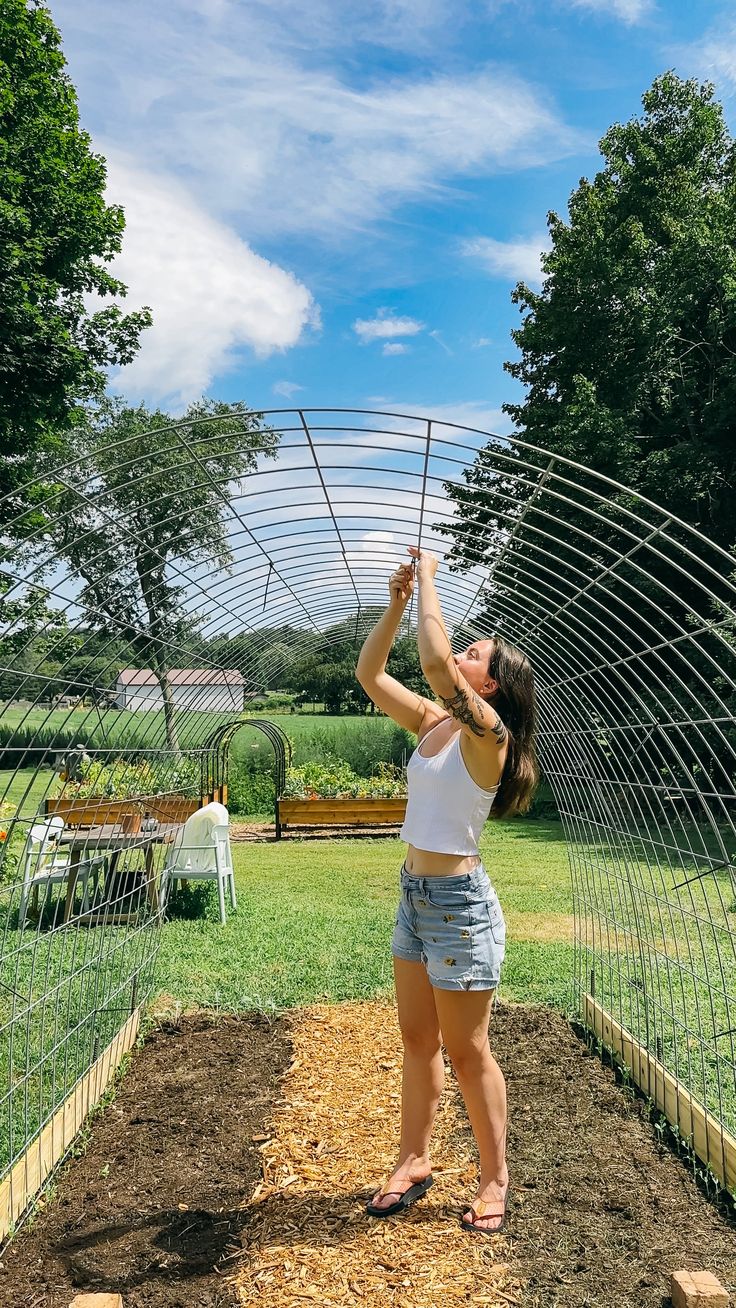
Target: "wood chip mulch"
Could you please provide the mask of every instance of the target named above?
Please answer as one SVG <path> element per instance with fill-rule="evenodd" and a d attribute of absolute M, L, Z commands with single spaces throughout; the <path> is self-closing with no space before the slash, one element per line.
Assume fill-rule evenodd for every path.
<path fill-rule="evenodd" d="M 284 1104 L 274 1112 L 270 1137 L 261 1143 L 264 1177 L 249 1200 L 248 1255 L 237 1281 L 242 1304 L 282 1308 L 318 1303 L 339 1308 L 371 1302 L 385 1308 L 435 1308 L 443 1302 L 499 1306 L 520 1303 L 520 1283 L 510 1274 L 505 1236 L 471 1237 L 458 1225 L 464 1202 L 473 1195 L 477 1174 L 469 1134 L 458 1144 L 458 1115 L 463 1111 L 455 1083 L 449 1077 L 434 1136 L 434 1188 L 413 1208 L 398 1217 L 377 1221 L 366 1217 L 363 1204 L 395 1166 L 400 1104 L 400 1040 L 393 1008 L 381 1004 L 345 1003 L 338 1006 L 316 1006 L 296 1013 L 290 1027 L 295 1057 L 282 1085 Z"/>

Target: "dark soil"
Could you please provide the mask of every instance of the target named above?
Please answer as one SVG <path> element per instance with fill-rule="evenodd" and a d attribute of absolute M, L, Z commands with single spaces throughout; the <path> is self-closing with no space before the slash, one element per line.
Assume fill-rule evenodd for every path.
<path fill-rule="evenodd" d="M 244 1265 L 238 1255 L 248 1244 L 248 1214 L 243 1208 L 262 1171 L 257 1139 L 278 1098 L 279 1080 L 291 1053 L 286 1025 L 260 1016 L 237 1018 L 196 1014 L 157 1028 L 135 1056 L 111 1106 L 94 1120 L 86 1153 L 68 1164 L 58 1180 L 55 1197 L 5 1250 L 0 1278 L 2 1308 L 67 1308 L 76 1293 L 107 1289 L 121 1291 L 125 1308 L 230 1308 L 238 1301 L 227 1277 Z M 678 1268 L 709 1268 L 732 1293 L 736 1286 L 736 1223 L 703 1194 L 687 1165 L 659 1140 L 643 1102 L 617 1083 L 613 1071 L 593 1055 L 559 1014 L 546 1008 L 499 1005 L 492 1022 L 491 1044 L 507 1079 L 510 1111 L 509 1158 L 512 1197 L 507 1225 L 509 1248 L 503 1259 L 524 1284 L 522 1308 L 662 1308 L 668 1301 L 670 1274 Z"/>
<path fill-rule="evenodd" d="M 67 1308 L 76 1293 L 109 1290 L 121 1292 L 125 1308 L 227 1308 L 238 1303 L 236 1292 L 227 1282 L 229 1252 L 241 1249 L 249 1214 L 241 1209 L 261 1175 L 261 1156 L 252 1137 L 261 1133 L 278 1097 L 279 1079 L 291 1056 L 285 1025 L 260 1016 L 237 1018 L 197 1014 L 157 1028 L 136 1054 L 111 1106 L 95 1118 L 85 1156 L 72 1160 L 59 1177 L 55 1197 L 4 1251 L 0 1273 L 0 1302 L 4 1308 Z"/>
<path fill-rule="evenodd" d="M 491 1045 L 507 1080 L 509 1111 L 508 1153 L 511 1196 L 506 1232 L 511 1243 L 508 1260 L 515 1275 L 525 1282 L 523 1308 L 660 1308 L 669 1302 L 670 1276 L 677 1269 L 710 1269 L 730 1292 L 736 1291 L 736 1225 L 731 1204 L 719 1207 L 703 1193 L 690 1168 L 658 1135 L 643 1098 L 618 1083 L 614 1071 L 591 1052 L 560 1014 L 545 1007 L 498 1006 L 491 1025 Z"/>

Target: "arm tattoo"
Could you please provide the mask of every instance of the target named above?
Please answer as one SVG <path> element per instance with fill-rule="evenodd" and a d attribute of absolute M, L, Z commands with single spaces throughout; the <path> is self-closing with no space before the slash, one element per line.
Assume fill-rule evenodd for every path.
<path fill-rule="evenodd" d="M 468 695 L 464 690 L 458 690 L 455 695 L 449 698 L 440 697 L 441 702 L 454 718 L 464 725 L 468 726 L 474 735 L 481 737 L 487 732 L 484 723 L 485 711 L 489 706 L 473 691 L 472 696 L 475 706 L 475 713 L 469 702 Z M 490 727 L 499 747 L 505 742 L 508 734 L 505 725 L 497 714 L 495 724 Z M 481 722 L 476 719 L 480 716 Z"/>

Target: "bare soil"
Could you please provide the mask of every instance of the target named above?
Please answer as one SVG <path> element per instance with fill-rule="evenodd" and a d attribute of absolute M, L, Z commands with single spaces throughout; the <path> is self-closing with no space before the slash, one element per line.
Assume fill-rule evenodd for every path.
<path fill-rule="evenodd" d="M 93 1120 L 85 1153 L 66 1164 L 50 1200 L 4 1252 L 0 1272 L 0 1302 L 4 1308 L 66 1308 L 79 1291 L 119 1290 L 126 1308 L 232 1308 L 240 1301 L 232 1275 L 246 1271 L 260 1210 L 248 1202 L 261 1179 L 268 1120 L 280 1101 L 280 1084 L 291 1057 L 290 1023 L 298 1018 L 270 1020 L 263 1016 L 225 1017 L 197 1013 L 159 1025 L 134 1057 L 111 1105 Z M 508 1148 L 512 1199 L 504 1237 L 504 1262 L 522 1289 L 506 1298 L 456 1298 L 456 1303 L 509 1302 L 540 1308 L 664 1308 L 673 1269 L 709 1267 L 732 1293 L 736 1288 L 736 1221 L 705 1196 L 688 1166 L 661 1141 L 643 1102 L 619 1084 L 612 1070 L 596 1058 L 560 1014 L 546 1008 L 500 1004 L 494 1015 L 490 1042 L 508 1081 L 510 1117 Z M 350 1270 L 358 1304 L 364 1302 L 359 1265 Z M 457 1150 L 467 1152 L 467 1125 L 457 1126 Z M 362 1197 L 352 1196 L 353 1222 L 362 1223 Z M 387 1076 L 374 1078 L 377 1103 L 386 1094 Z M 432 1221 L 418 1206 L 409 1216 L 414 1223 Z M 370 1176 L 373 1159 L 360 1163 Z"/>

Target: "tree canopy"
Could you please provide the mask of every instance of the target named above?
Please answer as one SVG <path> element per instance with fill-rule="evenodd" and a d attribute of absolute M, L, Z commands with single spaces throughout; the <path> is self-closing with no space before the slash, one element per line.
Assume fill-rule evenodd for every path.
<path fill-rule="evenodd" d="M 142 663 L 154 669 L 162 689 L 169 747 L 177 749 L 175 717 L 167 674 L 197 631 L 198 615 L 185 608 L 185 592 L 170 564 L 189 570 L 199 562 L 226 570 L 233 560 L 228 536 L 228 500 L 223 488 L 256 467 L 259 455 L 273 457 L 279 437 L 242 405 L 204 400 L 191 405 L 175 425 L 165 412 L 129 407 L 120 399 L 104 399 L 72 435 L 77 459 L 73 482 L 61 490 L 49 518 L 48 533 L 84 585 L 78 601 L 88 610 L 90 623 L 96 622 L 135 651 Z"/>
<path fill-rule="evenodd" d="M 58 459 L 65 449 L 64 433 L 75 421 L 80 403 L 104 393 L 107 367 L 128 363 L 138 348 L 141 330 L 151 322 L 147 309 L 126 315 L 114 304 L 90 309 L 89 296 L 123 297 L 127 288 L 104 267 L 121 248 L 125 220 L 120 206 L 105 204 L 106 161 L 92 150 L 89 135 L 80 129 L 76 93 L 67 73 L 59 35 L 46 6 L 36 0 L 0 0 L 0 454 L 5 462 L 0 495 L 11 496 L 0 509 L 5 523 L 27 505 L 12 495 L 41 468 L 45 455 Z"/>
<path fill-rule="evenodd" d="M 736 537 L 732 502 L 736 464 L 736 151 L 711 85 L 682 80 L 670 71 L 657 79 L 643 97 L 644 116 L 611 127 L 600 143 L 604 166 L 591 182 L 583 178 L 569 200 L 569 222 L 552 212 L 547 216 L 552 248 L 543 258 L 544 284 L 539 293 L 520 282 L 512 295 L 525 317 L 513 336 L 522 356 L 504 367 L 527 388 L 523 400 L 504 406 L 526 440 L 579 461 L 637 490 L 691 522 L 720 544 L 730 545 Z"/>

